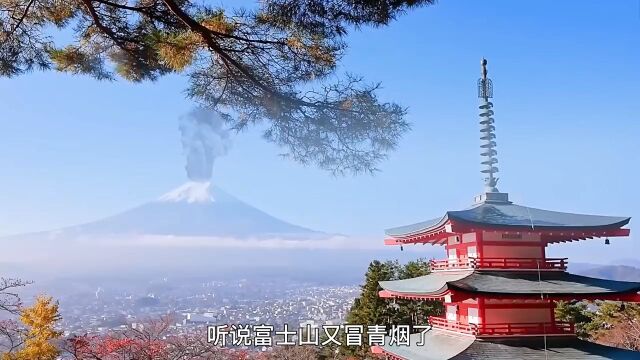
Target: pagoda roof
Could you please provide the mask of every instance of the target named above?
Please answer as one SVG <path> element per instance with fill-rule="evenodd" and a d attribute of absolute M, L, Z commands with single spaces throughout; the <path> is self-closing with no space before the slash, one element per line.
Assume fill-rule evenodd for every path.
<path fill-rule="evenodd" d="M 475 337 L 432 328 L 424 336 L 424 345 L 418 346 L 421 338 L 421 334 L 414 334 L 410 335 L 410 346 L 400 345 L 386 345 L 380 347 L 384 353 L 392 354 L 402 359 L 415 360 L 433 360 L 450 359 L 466 350 L 476 341 Z M 389 344 L 390 338 L 386 338 L 385 344 Z"/>
<path fill-rule="evenodd" d="M 473 271 L 467 271 L 463 272 L 435 272 L 422 276 L 414 278 L 400 280 L 384 281 L 379 282 L 380 286 L 385 290 L 397 293 L 417 295 L 438 295 L 447 291 L 451 283 L 455 283 L 464 279 L 472 275 Z"/>
<path fill-rule="evenodd" d="M 392 237 L 405 237 L 435 230 L 450 221 L 465 223 L 472 225 L 498 227 L 503 228 L 508 227 L 519 228 L 557 230 L 569 229 L 580 230 L 598 230 L 612 228 L 619 228 L 625 225 L 630 221 L 630 217 L 624 217 L 589 215 L 552 211 L 523 206 L 507 202 L 482 202 L 466 210 L 454 211 L 449 211 L 442 217 L 404 226 L 387 229 L 385 234 Z"/>
<path fill-rule="evenodd" d="M 423 276 L 410 279 L 390 281 L 381 281 L 380 286 L 386 291 L 396 296 L 418 297 L 441 296 L 450 290 L 455 290 L 475 293 L 488 294 L 539 295 L 543 293 L 549 295 L 563 296 L 582 295 L 610 295 L 632 293 L 640 291 L 640 282 L 630 282 L 600 279 L 571 274 L 563 271 L 543 272 L 499 271 L 467 271 L 463 272 L 436 272 Z"/>
<path fill-rule="evenodd" d="M 545 339 L 541 337 L 529 337 L 486 339 L 478 339 L 472 336 L 458 334 L 433 328 L 424 334 L 424 345 L 418 347 L 422 334 L 414 334 L 410 336 L 410 346 L 398 345 L 387 345 L 379 347 L 379 350 L 396 358 L 411 360 L 443 360 L 447 359 L 458 360 L 484 359 L 499 360 L 518 360 L 522 359 L 533 360 L 564 360 L 568 359 L 601 360 L 615 359 L 620 360 L 640 359 L 640 352 L 616 348 L 581 340 L 573 336 L 547 337 L 545 350 Z"/>

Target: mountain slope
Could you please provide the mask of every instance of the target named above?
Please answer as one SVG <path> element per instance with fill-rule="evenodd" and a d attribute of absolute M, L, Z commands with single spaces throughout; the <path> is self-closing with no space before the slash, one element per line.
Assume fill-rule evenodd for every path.
<path fill-rule="evenodd" d="M 135 234 L 185 236 L 207 236 L 240 238 L 273 236 L 286 237 L 310 236 L 323 234 L 318 232 L 283 221 L 245 203 L 218 188 L 214 188 L 208 183 L 189 182 L 153 201 L 132 209 L 104 219 L 66 229 L 67 231 L 80 233 L 84 235 L 101 234 Z"/>
<path fill-rule="evenodd" d="M 33 234 L 14 235 L 8 238 L 22 238 L 26 235 L 60 239 L 69 238 L 82 238 L 122 236 L 153 235 L 176 237 L 202 237 L 244 239 L 249 238 L 255 239 L 270 238 L 303 240 L 307 239 L 328 237 L 331 235 L 295 225 L 277 218 L 241 201 L 220 189 L 212 186 L 207 182 L 189 182 L 153 201 L 115 215 L 89 223 L 63 228 L 58 230 Z"/>
<path fill-rule="evenodd" d="M 640 269 L 636 267 L 625 265 L 592 265 L 592 267 L 584 267 L 575 271 L 576 274 L 587 276 L 606 279 L 622 281 L 633 281 L 637 282 L 640 281 Z"/>

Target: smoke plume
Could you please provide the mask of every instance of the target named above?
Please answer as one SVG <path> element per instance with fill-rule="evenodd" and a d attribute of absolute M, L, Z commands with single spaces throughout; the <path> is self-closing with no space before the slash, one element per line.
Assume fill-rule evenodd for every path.
<path fill-rule="evenodd" d="M 230 146 L 229 132 L 224 126 L 224 119 L 216 112 L 201 108 L 195 108 L 187 114 L 180 117 L 180 123 L 179 127 L 181 134 L 181 141 L 186 157 L 186 169 L 188 178 L 193 181 L 204 182 L 210 180 L 214 163 L 217 157 L 222 156 L 226 154 Z"/>

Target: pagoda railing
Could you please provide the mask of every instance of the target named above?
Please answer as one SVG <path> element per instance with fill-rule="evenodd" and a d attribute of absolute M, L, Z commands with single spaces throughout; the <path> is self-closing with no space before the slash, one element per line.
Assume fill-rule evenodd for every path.
<path fill-rule="evenodd" d="M 529 335 L 571 335 L 575 334 L 575 327 L 574 323 L 562 322 L 521 323 L 470 324 L 466 324 L 456 321 L 451 321 L 441 317 L 429 317 L 430 324 L 435 328 L 443 329 L 478 336 L 506 336 Z"/>
<path fill-rule="evenodd" d="M 431 271 L 467 269 L 481 269 L 534 270 L 538 269 L 543 270 L 559 270 L 563 271 L 567 269 L 568 258 L 547 258 L 543 259 L 539 258 L 473 258 L 430 260 Z"/>
<path fill-rule="evenodd" d="M 545 334 L 550 335 L 571 335 L 575 334 L 575 327 L 573 323 L 559 322 L 552 323 L 511 323 L 489 324 L 482 324 L 479 328 L 478 335 L 489 336 L 527 335 L 541 335 Z"/>
<path fill-rule="evenodd" d="M 429 321 L 430 325 L 436 328 L 450 330 L 463 333 L 469 334 L 473 334 L 473 335 L 477 334 L 477 325 L 473 324 L 464 324 L 460 322 L 456 321 L 450 321 L 443 317 L 435 317 L 431 316 L 433 317 L 429 317 Z"/>

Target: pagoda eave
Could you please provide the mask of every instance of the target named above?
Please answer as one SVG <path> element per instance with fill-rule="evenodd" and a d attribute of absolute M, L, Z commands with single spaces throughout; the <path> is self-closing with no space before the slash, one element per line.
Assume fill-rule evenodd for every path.
<path fill-rule="evenodd" d="M 387 290 L 383 290 L 379 291 L 379 298 L 405 299 L 410 300 L 442 300 L 444 297 L 453 294 L 448 290 L 438 293 L 428 294 L 417 294 L 405 293 Z"/>
<path fill-rule="evenodd" d="M 464 233 L 478 231 L 528 232 L 542 234 L 548 243 L 585 239 L 594 237 L 617 236 L 629 236 L 630 230 L 622 228 L 630 222 L 630 217 L 619 217 L 566 213 L 539 209 L 518 205 L 510 202 L 500 203 L 483 202 L 467 210 L 445 212 L 443 217 L 409 225 L 394 228 L 386 230 L 387 244 L 421 243 L 441 243 L 442 239 L 452 233 Z"/>
<path fill-rule="evenodd" d="M 385 245 L 421 244 L 425 244 L 429 243 L 433 245 L 445 245 L 447 241 L 448 237 L 458 235 L 454 232 L 448 232 L 442 229 L 442 231 L 420 234 L 404 238 L 400 237 L 389 237 L 384 240 Z"/>
<path fill-rule="evenodd" d="M 556 360 L 577 359 L 600 360 L 616 360 L 638 359 L 638 353 L 634 351 L 616 348 L 585 341 L 573 336 L 560 335 L 548 336 L 541 335 L 510 337 L 478 337 L 471 335 L 457 334 L 453 332 L 434 328 L 423 334 L 411 334 L 409 346 L 391 344 L 389 339 L 385 340 L 385 345 L 371 347 L 371 353 L 381 355 L 390 360 L 443 360 L 448 359 L 457 360 L 480 359 L 505 360 L 522 359 L 541 359 Z"/>
<path fill-rule="evenodd" d="M 404 237 L 397 237 L 389 236 L 384 241 L 385 245 L 423 244 L 442 245 L 446 245 L 448 237 L 465 233 L 480 232 L 501 232 L 507 234 L 535 234 L 540 235 L 541 242 L 545 244 L 559 243 L 576 241 L 607 237 L 628 237 L 630 234 L 630 229 L 613 227 L 609 228 L 569 228 L 547 227 L 515 226 L 486 226 L 470 223 L 465 223 L 458 222 L 454 223 L 447 223 L 449 229 L 445 229 L 445 225 L 441 228 L 435 229 L 429 232 L 416 234 Z M 527 243 L 520 242 L 522 245 Z"/>
<path fill-rule="evenodd" d="M 636 303 L 640 303 L 640 294 L 636 292 L 622 293 L 614 294 L 608 293 L 586 294 L 520 294 L 496 293 L 470 292 L 452 289 L 436 294 L 425 294 L 407 293 L 385 290 L 379 291 L 379 297 L 390 299 L 419 300 L 441 300 L 450 295 L 452 301 L 477 298 L 479 296 L 500 300 L 518 300 L 522 301 L 542 299 L 556 301 L 590 301 L 603 300 L 625 302 Z"/>
<path fill-rule="evenodd" d="M 556 301 L 590 301 L 603 300 L 627 302 L 636 303 L 640 303 L 640 292 L 634 291 L 619 293 L 594 293 L 584 294 L 568 293 L 564 294 L 560 293 L 517 294 L 505 293 L 475 292 L 470 292 L 462 290 L 451 289 L 452 299 L 465 299 L 474 298 L 481 296 L 488 298 L 502 300 L 533 300 L 540 299 Z"/>
<path fill-rule="evenodd" d="M 533 227 L 529 226 L 518 226 L 514 225 L 508 226 L 486 226 L 481 224 L 477 224 L 461 222 L 456 222 L 452 227 L 456 233 L 479 232 L 501 232 L 507 234 L 537 234 L 541 236 L 541 239 L 545 244 L 585 240 L 594 238 L 611 237 L 626 237 L 630 235 L 630 229 L 613 226 L 609 227 L 564 227 L 542 226 Z"/>
<path fill-rule="evenodd" d="M 436 272 L 423 276 L 410 279 L 379 282 L 383 290 L 379 295 L 388 298 L 425 299 L 433 299 L 442 298 L 449 295 L 457 299 L 467 299 L 481 296 L 486 298 L 503 299 L 535 299 L 564 300 L 612 300 L 619 301 L 640 302 L 640 283 L 599 279 L 562 272 L 541 272 L 485 271 L 466 271 Z"/>

